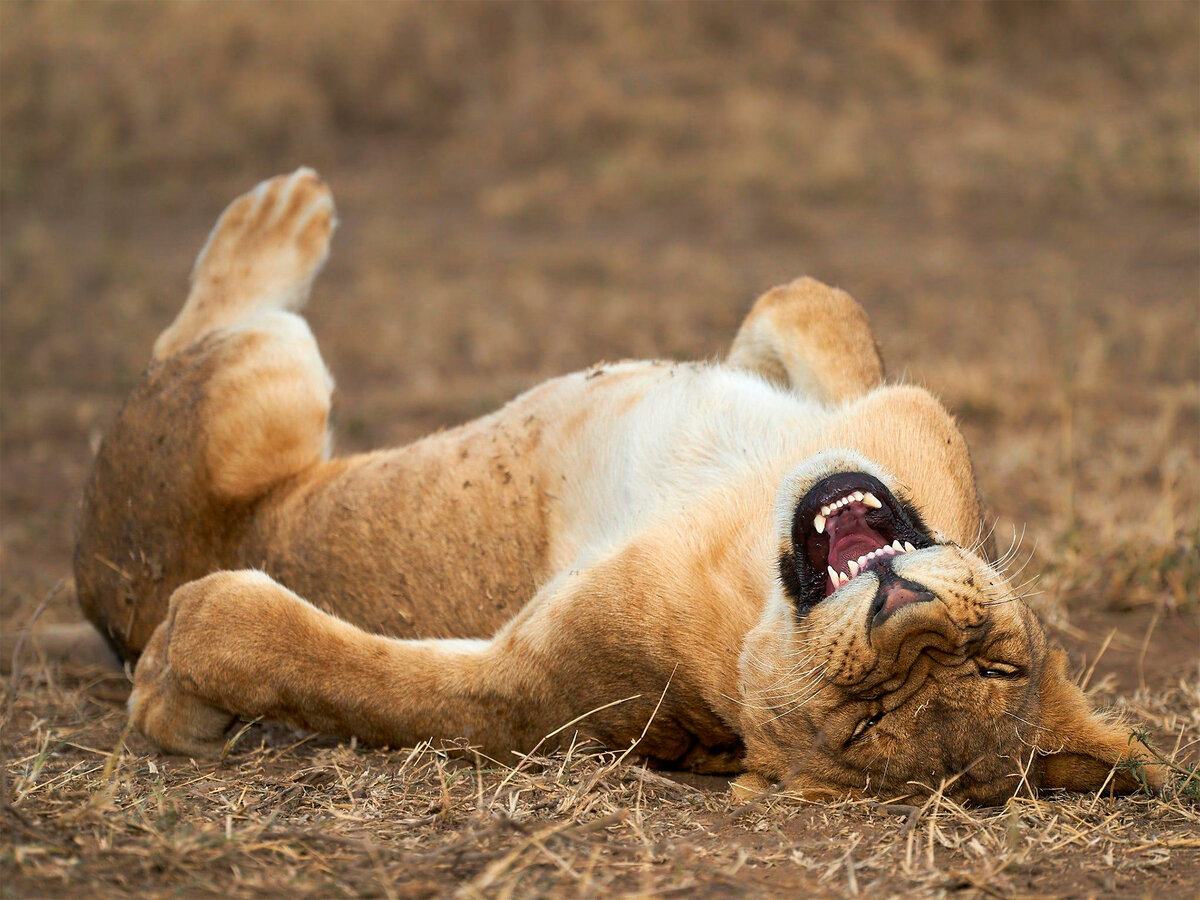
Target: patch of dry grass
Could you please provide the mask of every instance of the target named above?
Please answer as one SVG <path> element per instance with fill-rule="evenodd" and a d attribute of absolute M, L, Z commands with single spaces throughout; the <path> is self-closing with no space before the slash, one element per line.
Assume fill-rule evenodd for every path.
<path fill-rule="evenodd" d="M 1172 893 L 1194 878 L 1200 850 L 1200 784 L 1180 774 L 1162 798 L 1076 795 L 1053 798 L 1016 797 L 1001 809 L 964 809 L 938 793 L 918 806 L 881 802 L 810 803 L 782 794 L 733 803 L 717 779 L 676 780 L 623 759 L 621 754 L 577 748 L 562 754 L 496 761 L 424 745 L 400 752 L 369 751 L 279 729 L 246 729 L 218 763 L 157 756 L 136 736 L 120 743 L 126 720 L 115 700 L 125 688 L 109 676 L 66 686 L 43 669 L 24 682 L 6 726 L 9 799 L 4 808 L 6 841 L 0 856 L 9 891 L 17 895 L 71 894 L 85 883 L 95 895 L 345 896 L 426 897 L 598 896 L 691 893 L 719 896 L 791 891 L 817 895 L 936 894 L 951 891 L 990 896 L 1055 896 L 1124 891 Z M 1163 737 L 1169 759 L 1193 758 L 1200 731 L 1200 695 L 1193 683 L 1168 690 L 1133 694 L 1125 704 Z"/>
<path fill-rule="evenodd" d="M 630 187 L 650 191 L 655 202 L 718 210 L 723 189 L 796 198 L 864 196 L 885 181 L 942 204 L 1005 190 L 1030 202 L 1075 203 L 1118 192 L 1189 203 L 1200 163 L 1188 142 L 1197 132 L 1192 102 L 1171 87 L 1197 79 L 1195 54 L 1177 51 L 1196 30 L 1190 4 L 876 4 L 854 10 L 837 3 L 724 3 L 694 4 L 293 4 L 288 6 L 163 3 L 6 5 L 4 12 L 5 191 L 21 193 L 53 168 L 57 177 L 140 176 L 148 166 L 178 185 L 177 175 L 299 155 L 323 168 L 353 141 L 416 141 L 440 154 L 466 179 L 501 164 L 512 174 L 479 197 L 485 213 L 533 222 L 562 203 L 555 188 L 586 172 L 593 189 L 574 198 L 573 215 L 592 217 L 623 203 Z M 960 116 L 972 104 L 990 111 L 986 116 Z"/>

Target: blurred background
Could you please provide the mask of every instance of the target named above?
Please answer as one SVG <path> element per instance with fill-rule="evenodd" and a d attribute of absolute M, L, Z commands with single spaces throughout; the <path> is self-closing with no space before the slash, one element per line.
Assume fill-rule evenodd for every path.
<path fill-rule="evenodd" d="M 1171 667 L 1195 656 L 1200 585 L 1200 5 L 1189 3 L 455 4 L 2 4 L 0 37 L 0 279 L 2 622 L 21 623 L 69 568 L 75 510 L 96 444 L 185 295 L 188 268 L 222 206 L 262 178 L 309 163 L 331 182 L 343 224 L 308 313 L 337 381 L 337 446 L 345 451 L 404 441 L 485 412 L 534 382 L 608 358 L 720 356 L 755 296 L 803 273 L 847 289 L 871 312 L 891 373 L 938 391 L 966 429 L 1003 550 L 1015 529 L 1042 578 L 1038 599 L 1079 642 L 1119 627 L 1132 661 L 1153 637 Z M 46 614 L 70 617 L 69 591 Z"/>

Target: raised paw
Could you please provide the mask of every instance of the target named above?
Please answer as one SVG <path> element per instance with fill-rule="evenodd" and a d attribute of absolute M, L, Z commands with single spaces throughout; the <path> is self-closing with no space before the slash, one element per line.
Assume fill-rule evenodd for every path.
<path fill-rule="evenodd" d="M 308 297 L 312 283 L 328 256 L 330 240 L 337 221 L 331 190 L 311 168 L 300 168 L 294 173 L 269 179 L 231 203 L 221 215 L 196 261 L 192 275 L 192 292 L 175 322 L 160 336 L 153 351 L 157 360 L 172 355 L 217 328 L 232 326 L 263 311 L 298 309 Z"/>

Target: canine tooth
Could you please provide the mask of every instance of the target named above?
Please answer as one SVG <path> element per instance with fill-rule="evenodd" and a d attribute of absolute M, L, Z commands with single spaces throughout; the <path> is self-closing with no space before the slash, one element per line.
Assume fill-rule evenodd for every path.
<path fill-rule="evenodd" d="M 856 561 L 852 560 L 847 563 L 851 578 L 855 577 L 859 574 L 860 566 Z"/>
<path fill-rule="evenodd" d="M 889 546 L 893 549 L 898 553 L 905 552 L 903 547 L 897 539 Z"/>
<path fill-rule="evenodd" d="M 882 503 L 871 493 L 868 492 L 863 494 L 862 502 L 867 506 L 873 508 L 878 509 L 882 507 Z"/>
<path fill-rule="evenodd" d="M 818 534 L 824 533 L 826 518 L 826 514 L 819 514 L 814 517 L 813 524 L 815 529 Z"/>
<path fill-rule="evenodd" d="M 835 586 L 839 584 L 837 571 L 831 566 L 827 566 L 827 570 L 829 577 L 831 581 Z"/>
<path fill-rule="evenodd" d="M 905 552 L 912 552 L 916 549 L 914 545 L 909 542 L 905 542 L 904 546 Z"/>

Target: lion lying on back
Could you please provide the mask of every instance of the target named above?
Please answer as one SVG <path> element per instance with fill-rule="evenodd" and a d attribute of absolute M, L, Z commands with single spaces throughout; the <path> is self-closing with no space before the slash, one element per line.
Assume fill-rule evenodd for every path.
<path fill-rule="evenodd" d="M 635 750 L 661 765 L 743 775 L 747 789 L 778 783 L 809 794 L 911 794 L 939 787 L 965 800 L 991 804 L 1028 787 L 1136 790 L 1128 732 L 1093 714 L 1033 614 L 974 546 L 983 526 L 970 460 L 955 423 L 933 396 L 916 387 L 887 385 L 866 314 L 848 295 L 807 279 L 770 291 L 754 306 L 723 365 L 622 362 L 551 380 L 491 415 L 400 449 L 329 459 L 326 434 L 332 383 L 299 308 L 327 254 L 335 217 L 331 195 L 314 173 L 304 170 L 260 184 L 225 210 L 196 263 L 190 295 L 100 451 L 85 497 L 75 563 L 78 594 L 84 611 L 122 657 L 138 661 L 130 710 L 137 727 L 164 750 L 197 755 L 218 753 L 235 718 L 261 716 L 394 747 L 432 738 L 463 739 L 504 761 L 552 733 Z M 1156 787 L 1162 778 L 1153 766 L 1137 774 Z"/>

